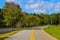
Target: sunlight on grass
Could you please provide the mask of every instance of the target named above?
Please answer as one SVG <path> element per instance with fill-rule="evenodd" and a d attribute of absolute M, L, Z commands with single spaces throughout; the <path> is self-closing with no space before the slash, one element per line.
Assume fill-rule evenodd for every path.
<path fill-rule="evenodd" d="M 58 25 L 53 25 L 55 26 L 51 26 L 44 29 L 45 31 L 51 35 L 59 40 L 60 40 L 60 25 L 56 26 Z"/>

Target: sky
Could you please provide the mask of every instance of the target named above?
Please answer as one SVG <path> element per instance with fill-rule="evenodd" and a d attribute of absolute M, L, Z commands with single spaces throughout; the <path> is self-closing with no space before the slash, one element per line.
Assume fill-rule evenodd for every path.
<path fill-rule="evenodd" d="M 14 4 L 19 4 L 22 9 L 22 11 L 30 13 L 56 13 L 60 12 L 60 0 L 0 0 L 0 8 L 3 8 L 5 4 L 5 2 L 11 2 L 9 1 L 16 3 Z"/>

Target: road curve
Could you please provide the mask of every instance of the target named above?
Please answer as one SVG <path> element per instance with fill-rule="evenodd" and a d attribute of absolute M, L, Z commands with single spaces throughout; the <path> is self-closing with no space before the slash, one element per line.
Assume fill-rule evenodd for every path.
<path fill-rule="evenodd" d="M 57 40 L 57 39 L 53 37 L 46 33 L 43 29 L 45 27 L 34 27 L 36 28 L 31 28 L 26 30 L 20 31 L 22 32 L 16 33 L 16 34 L 11 36 L 4 40 Z"/>
<path fill-rule="evenodd" d="M 35 40 L 57 40 L 57 39 L 53 37 L 48 34 L 43 30 L 35 30 L 34 35 Z"/>

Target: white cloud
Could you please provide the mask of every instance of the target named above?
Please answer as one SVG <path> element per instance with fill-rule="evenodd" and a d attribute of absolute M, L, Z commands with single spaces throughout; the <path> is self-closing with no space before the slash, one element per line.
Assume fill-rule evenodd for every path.
<path fill-rule="evenodd" d="M 37 8 L 39 6 L 37 2 L 36 4 L 33 4 L 29 6 L 32 8 Z"/>
<path fill-rule="evenodd" d="M 26 5 L 25 8 L 28 9 L 29 9 L 29 5 Z"/>
<path fill-rule="evenodd" d="M 37 3 L 33 4 L 27 5 L 26 6 L 25 5 L 26 9 L 34 8 L 38 8 L 39 6 L 39 4 Z"/>
<path fill-rule="evenodd" d="M 34 12 L 46 13 L 47 11 L 46 10 L 38 9 L 39 10 L 34 10 Z"/>
<path fill-rule="evenodd" d="M 14 2 L 14 0 L 6 0 L 6 2 Z"/>
<path fill-rule="evenodd" d="M 36 8 L 39 7 L 40 5 L 42 5 L 43 2 L 41 0 L 37 0 L 37 3 L 34 3 L 35 1 L 33 0 L 29 0 L 28 3 L 31 3 L 31 4 L 26 4 L 26 6 L 28 6 L 29 8 Z M 33 3 L 33 4 L 32 4 Z"/>
<path fill-rule="evenodd" d="M 40 0 L 39 1 L 39 2 L 32 4 L 26 4 L 25 7 L 27 9 L 32 9 L 34 13 L 47 13 L 46 9 L 47 10 L 52 10 L 50 9 L 54 8 L 54 3 L 44 1 Z M 42 9 L 43 9 L 43 10 L 42 11 Z"/>
<path fill-rule="evenodd" d="M 44 2 L 42 6 L 47 9 L 49 10 L 50 9 L 55 5 L 53 3 L 45 2 Z"/>
<path fill-rule="evenodd" d="M 48 9 L 48 10 L 52 8 L 54 5 L 54 4 L 49 2 L 39 1 L 39 2 L 32 4 L 28 4 L 24 7 L 27 9 L 33 8 L 36 9 L 37 7 L 37 9 L 41 7 L 41 8 Z"/>
<path fill-rule="evenodd" d="M 55 11 L 60 11 L 60 2 L 56 4 L 54 10 Z"/>
<path fill-rule="evenodd" d="M 35 1 L 33 0 L 29 0 L 28 3 L 33 3 Z"/>
<path fill-rule="evenodd" d="M 6 2 L 13 2 L 17 4 L 21 5 L 21 0 L 6 0 Z"/>

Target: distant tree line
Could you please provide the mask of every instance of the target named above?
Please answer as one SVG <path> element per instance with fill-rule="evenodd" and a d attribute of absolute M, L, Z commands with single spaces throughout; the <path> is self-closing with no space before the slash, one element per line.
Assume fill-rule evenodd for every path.
<path fill-rule="evenodd" d="M 56 25 L 60 24 L 60 13 L 58 13 L 46 14 L 42 13 L 38 14 L 34 13 L 29 13 L 31 14 L 24 12 L 22 12 L 22 10 L 19 5 L 12 3 L 14 2 L 10 3 L 6 2 L 4 7 L 1 9 L 0 10 L 0 27 L 21 27 L 22 28 L 27 27 L 31 27 L 44 25 L 48 25 L 48 24 L 52 25 Z"/>

